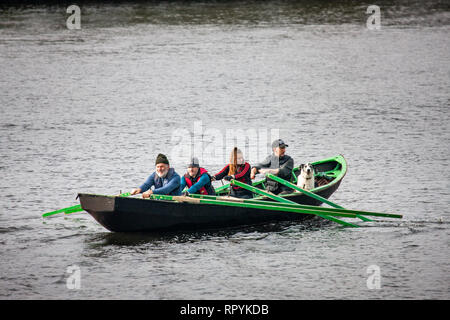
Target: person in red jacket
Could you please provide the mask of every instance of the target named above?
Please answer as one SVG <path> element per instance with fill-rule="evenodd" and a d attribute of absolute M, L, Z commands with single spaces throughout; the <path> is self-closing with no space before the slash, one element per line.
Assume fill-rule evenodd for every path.
<path fill-rule="evenodd" d="M 250 172 L 251 174 L 251 167 L 249 163 L 245 162 L 242 151 L 235 147 L 232 152 L 230 158 L 230 163 L 225 166 L 221 171 L 213 176 L 212 177 L 213 180 L 221 180 L 223 179 L 229 181 L 232 179 L 251 185 Z M 248 198 L 253 198 L 253 194 L 249 191 L 238 186 L 232 185 L 230 195 L 234 197 L 243 198 L 250 199 Z"/>

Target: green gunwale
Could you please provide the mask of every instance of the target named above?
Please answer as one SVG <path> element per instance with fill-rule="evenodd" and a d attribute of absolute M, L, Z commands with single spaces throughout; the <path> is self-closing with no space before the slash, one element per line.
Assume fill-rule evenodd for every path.
<path fill-rule="evenodd" d="M 345 158 L 341 155 L 336 156 L 317 161 L 311 162 L 312 166 L 333 161 L 337 162 L 336 167 L 332 170 L 324 172 L 330 176 L 334 178 L 332 181 L 325 185 L 308 190 L 313 193 L 317 193 L 339 182 L 346 175 L 347 169 L 347 164 Z M 282 195 L 282 197 L 290 197 L 299 194 L 296 192 L 288 194 Z M 292 170 L 294 178 L 295 176 L 294 172 L 299 169 L 299 167 L 296 167 Z M 293 184 L 297 182 L 295 177 Z"/>
<path fill-rule="evenodd" d="M 317 161 L 312 163 L 313 166 L 316 165 L 328 162 L 335 161 L 339 164 L 333 170 L 325 172 L 325 173 L 330 175 L 335 178 L 334 179 L 334 180 L 327 184 L 320 187 L 315 188 L 311 190 L 310 191 L 315 193 L 327 188 L 339 182 L 346 175 L 347 169 L 347 163 L 343 155 L 340 155 L 326 159 Z"/>
<path fill-rule="evenodd" d="M 328 175 L 334 178 L 331 182 L 327 184 L 310 190 L 311 192 L 316 193 L 333 185 L 337 183 L 346 175 L 347 169 L 347 162 L 342 154 L 310 163 L 314 166 L 320 164 L 334 161 L 337 162 L 336 167 L 332 170 L 325 172 Z M 216 195 L 226 194 L 230 184 L 227 184 L 216 188 Z M 295 171 L 299 170 L 299 166 L 292 169 L 292 179 L 293 183 L 297 183 L 297 178 L 295 174 L 294 175 Z M 262 179 L 252 183 L 253 188 L 259 185 L 264 183 L 267 179 Z M 298 193 L 293 193 L 282 195 L 282 197 L 288 197 L 294 195 L 298 195 Z"/>

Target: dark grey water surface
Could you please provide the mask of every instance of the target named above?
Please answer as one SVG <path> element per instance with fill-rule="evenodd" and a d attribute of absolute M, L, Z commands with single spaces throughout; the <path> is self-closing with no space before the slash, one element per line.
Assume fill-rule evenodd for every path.
<path fill-rule="evenodd" d="M 450 182 L 449 163 L 450 13 L 445 1 L 380 1 L 382 29 L 376 32 L 366 29 L 366 2 L 280 2 L 181 3 L 108 5 L 82 4 L 82 30 L 67 30 L 65 6 L 2 7 L 0 13 L 0 298 L 219 299 L 324 299 L 449 298 L 449 229 Z M 193 131 L 194 120 L 201 120 L 206 129 L 266 128 L 279 130 L 297 164 L 343 153 L 349 164 L 349 171 L 338 191 L 330 199 L 346 207 L 404 214 L 403 220 L 378 219 L 357 229 L 341 227 L 332 223 L 285 224 L 216 232 L 166 235 L 110 233 L 85 213 L 42 219 L 41 213 L 76 204 L 76 192 L 117 193 L 139 185 L 151 171 L 156 154 L 174 148 L 173 134 L 183 129 Z M 81 268 L 81 289 L 72 291 L 66 288 L 67 267 L 74 265 Z M 377 264 L 381 271 L 381 289 L 367 289 L 368 266 Z M 227 159 L 207 166 L 210 171 L 218 171 Z M 184 163 L 176 160 L 172 166 L 183 173 Z"/>

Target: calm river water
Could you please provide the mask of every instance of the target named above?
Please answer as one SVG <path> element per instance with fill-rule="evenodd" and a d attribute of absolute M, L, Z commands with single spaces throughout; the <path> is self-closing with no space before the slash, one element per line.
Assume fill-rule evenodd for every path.
<path fill-rule="evenodd" d="M 450 11 L 445 1 L 376 1 L 381 10 L 381 30 L 369 30 L 366 25 L 368 2 L 333 1 L 265 2 L 242 1 L 221 3 L 189 2 L 103 4 L 81 2 L 81 30 L 69 30 L 66 25 L 68 5 L 0 6 L 0 299 L 13 299 L 343 299 L 449 299 L 450 139 Z M 248 145 L 265 144 L 264 135 L 274 131 L 289 144 L 288 151 L 297 164 L 341 154 L 348 160 L 349 171 L 331 200 L 348 208 L 404 214 L 404 218 L 359 223 L 363 228 L 345 228 L 330 222 L 277 224 L 231 230 L 178 234 L 118 234 L 109 232 L 86 213 L 42 219 L 42 213 L 76 204 L 77 192 L 116 194 L 140 185 L 152 171 L 156 154 L 167 153 L 178 173 L 184 173 L 186 161 L 174 154 L 183 137 L 194 135 L 196 125 L 203 130 L 199 137 L 209 140 L 208 131 L 223 135 L 240 130 L 259 130 L 258 141 L 249 139 Z M 80 289 L 67 289 L 70 266 L 79 267 L 81 278 Z M 227 162 L 229 149 L 225 148 L 222 158 L 203 164 L 215 173 Z M 380 288 L 369 289 L 367 281 L 376 266 L 380 272 Z M 264 149 L 257 157 L 260 161 L 268 149 Z"/>

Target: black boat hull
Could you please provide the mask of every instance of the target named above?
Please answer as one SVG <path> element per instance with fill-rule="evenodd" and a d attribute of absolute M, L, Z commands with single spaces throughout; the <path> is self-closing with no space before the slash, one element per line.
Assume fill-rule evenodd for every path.
<path fill-rule="evenodd" d="M 97 221 L 107 229 L 114 232 L 181 231 L 208 229 L 219 229 L 240 226 L 260 224 L 281 221 L 300 221 L 314 217 L 313 215 L 245 207 L 227 206 L 212 204 L 173 201 L 87 194 L 79 193 L 79 197 L 82 209 L 86 211 Z M 331 180 L 326 179 L 318 182 L 317 187 L 311 191 L 320 196 L 328 199 L 338 188 L 347 170 L 346 161 L 342 155 L 318 161 L 313 163 L 316 172 L 325 173 Z M 322 202 L 302 193 L 295 192 L 281 196 L 296 203 L 308 205 L 320 206 Z M 294 168 L 293 173 L 295 180 L 300 168 Z M 253 183 L 255 187 L 264 188 L 260 182 Z M 263 199 L 269 201 L 273 200 Z"/>
<path fill-rule="evenodd" d="M 79 194 L 81 206 L 86 211 L 97 221 L 107 229 L 114 232 L 171 231 L 184 231 L 208 229 L 217 229 L 282 221 L 300 221 L 312 218 L 312 215 L 251 208 L 222 206 L 218 205 L 143 199 L 137 198 L 115 197 L 87 194 Z M 320 205 L 321 202 L 302 194 L 296 194 L 285 197 L 300 204 Z M 340 186 L 340 181 L 317 193 L 327 199 Z"/>

